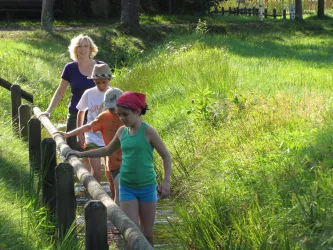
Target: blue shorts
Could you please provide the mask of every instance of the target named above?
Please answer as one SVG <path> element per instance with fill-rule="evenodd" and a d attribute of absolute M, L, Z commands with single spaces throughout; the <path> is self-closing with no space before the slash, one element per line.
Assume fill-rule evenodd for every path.
<path fill-rule="evenodd" d="M 140 188 L 131 188 L 126 186 L 120 185 L 119 186 L 119 200 L 122 201 L 137 200 L 140 202 L 155 202 L 158 200 L 156 188 L 156 184 L 154 184 L 154 185 L 146 187 Z"/>

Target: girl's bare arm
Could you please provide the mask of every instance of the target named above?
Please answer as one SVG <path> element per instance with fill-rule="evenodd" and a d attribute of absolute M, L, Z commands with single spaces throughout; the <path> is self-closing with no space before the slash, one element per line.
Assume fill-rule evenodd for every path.
<path fill-rule="evenodd" d="M 164 173 L 164 177 L 162 182 L 158 189 L 159 192 L 162 198 L 168 196 L 170 193 L 170 186 L 171 166 L 171 156 L 169 152 L 161 138 L 157 132 L 151 126 L 147 126 L 146 133 L 146 137 L 149 143 L 154 147 L 161 157 L 163 161 Z"/>
<path fill-rule="evenodd" d="M 115 136 L 112 140 L 107 146 L 97 149 L 82 152 L 71 150 L 73 151 L 68 152 L 66 158 L 70 155 L 75 155 L 79 157 L 97 158 L 100 157 L 109 156 L 118 149 L 120 148 L 120 141 L 118 136 L 121 135 L 123 128 L 122 126 L 121 128 L 119 128 Z"/>

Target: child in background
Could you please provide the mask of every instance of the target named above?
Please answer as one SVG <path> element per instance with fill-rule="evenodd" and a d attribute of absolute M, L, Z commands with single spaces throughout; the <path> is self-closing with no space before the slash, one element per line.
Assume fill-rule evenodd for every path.
<path fill-rule="evenodd" d="M 104 108 L 107 110 L 100 114 L 90 123 L 82 126 L 76 129 L 66 133 L 59 131 L 57 132 L 61 134 L 66 138 L 80 134 L 85 132 L 92 131 L 95 133 L 98 131 L 101 131 L 105 146 L 109 144 L 115 135 L 117 131 L 123 124 L 115 113 L 116 101 L 120 96 L 123 92 L 117 88 L 110 88 L 105 92 L 104 99 Z M 112 198 L 116 203 L 119 207 L 119 180 L 118 176 L 121 163 L 122 159 L 122 153 L 120 149 L 110 156 L 106 156 L 106 162 L 105 174 L 109 182 L 110 189 L 112 194 Z"/>
<path fill-rule="evenodd" d="M 96 86 L 85 91 L 76 107 L 78 109 L 77 122 L 77 128 L 83 126 L 85 114 L 88 109 L 87 116 L 87 123 L 91 123 L 98 115 L 104 111 L 103 103 L 104 99 L 104 95 L 106 91 L 110 88 L 110 83 L 112 76 L 109 66 L 106 64 L 96 64 L 93 69 L 92 74 L 89 78 L 93 80 Z M 78 134 L 78 143 L 80 147 L 84 150 L 88 150 L 96 148 L 105 146 L 102 136 L 101 132 L 95 132 L 89 131 L 82 134 Z M 96 180 L 100 183 L 101 171 L 101 163 L 100 158 L 91 158 L 87 159 L 83 159 L 84 164 L 88 171 L 90 171 Z"/>
<path fill-rule="evenodd" d="M 147 109 L 146 98 L 144 94 L 133 92 L 124 92 L 116 102 L 116 112 L 125 126 L 120 127 L 111 142 L 105 147 L 89 151 L 81 152 L 72 150 L 67 153 L 66 157 L 74 154 L 79 157 L 100 157 L 110 155 L 121 147 L 122 151 L 122 161 L 119 178 L 120 186 L 119 185 L 120 207 L 126 214 L 136 225 L 140 225 L 146 238 L 153 247 L 153 228 L 155 217 L 157 201 L 157 191 L 163 199 L 170 194 L 171 156 L 156 130 L 149 125 L 143 122 L 141 116 L 145 114 Z M 153 151 L 155 148 L 163 160 L 164 172 L 164 179 L 156 191 L 156 174 L 154 170 Z"/>

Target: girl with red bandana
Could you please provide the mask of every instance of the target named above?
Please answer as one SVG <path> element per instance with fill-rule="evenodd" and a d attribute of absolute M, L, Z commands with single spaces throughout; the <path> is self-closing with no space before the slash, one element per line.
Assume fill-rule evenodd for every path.
<path fill-rule="evenodd" d="M 99 157 L 108 156 L 120 148 L 122 149 L 122 161 L 119 178 L 120 186 L 119 184 L 120 207 L 132 221 L 142 228 L 143 233 L 153 247 L 153 228 L 155 217 L 157 201 L 157 191 L 163 199 L 170 194 L 171 156 L 161 138 L 154 128 L 142 121 L 141 116 L 147 112 L 146 96 L 141 93 L 128 91 L 122 94 L 116 102 L 116 112 L 125 126 L 120 127 L 112 141 L 105 147 L 84 152 L 70 151 L 68 155 L 75 155 L 79 157 Z M 164 172 L 164 177 L 160 186 L 156 189 L 156 174 L 154 170 L 153 157 L 153 151 L 155 148 L 163 160 Z"/>

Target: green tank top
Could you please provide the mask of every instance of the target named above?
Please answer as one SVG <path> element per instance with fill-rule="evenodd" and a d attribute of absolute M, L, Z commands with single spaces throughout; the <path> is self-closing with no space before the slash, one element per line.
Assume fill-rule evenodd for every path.
<path fill-rule="evenodd" d="M 148 124 L 143 123 L 141 127 L 137 133 L 133 135 L 129 135 L 128 131 L 128 127 L 125 127 L 123 131 L 121 141 L 120 141 L 122 152 L 122 163 L 120 169 L 120 184 L 128 187 L 137 188 L 145 187 L 150 186 L 156 184 L 156 174 L 154 169 L 153 154 L 153 149 L 152 145 L 148 143 L 145 137 L 145 130 Z"/>

